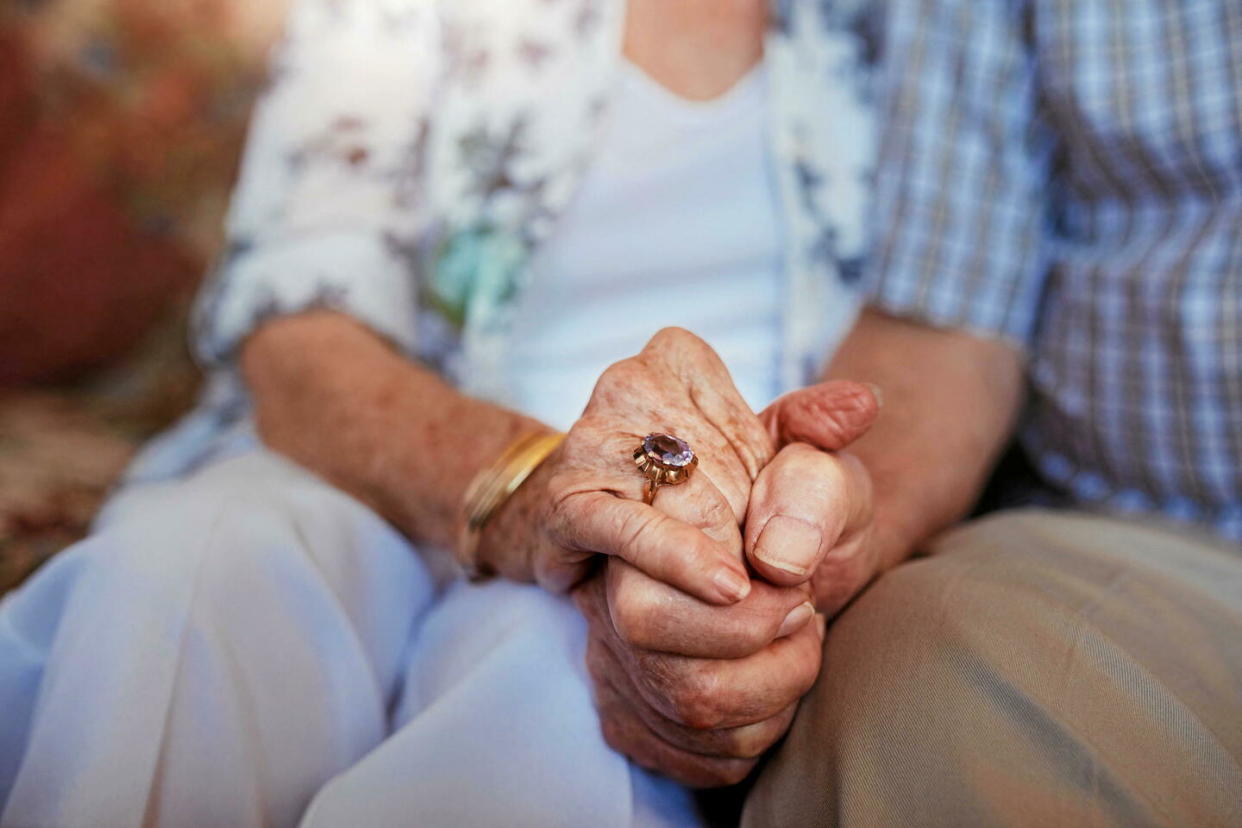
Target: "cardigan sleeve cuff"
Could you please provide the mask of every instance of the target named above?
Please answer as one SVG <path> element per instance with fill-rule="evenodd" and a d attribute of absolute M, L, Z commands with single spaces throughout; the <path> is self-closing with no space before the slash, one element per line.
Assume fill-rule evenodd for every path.
<path fill-rule="evenodd" d="M 334 310 L 348 315 L 411 356 L 417 351 L 416 314 L 416 280 L 408 251 L 396 240 L 378 233 L 335 233 L 291 242 L 268 242 L 259 246 L 235 245 L 216 271 L 196 307 L 193 340 L 195 353 L 205 365 L 218 368 L 233 363 L 243 342 L 267 320 L 314 310 Z"/>

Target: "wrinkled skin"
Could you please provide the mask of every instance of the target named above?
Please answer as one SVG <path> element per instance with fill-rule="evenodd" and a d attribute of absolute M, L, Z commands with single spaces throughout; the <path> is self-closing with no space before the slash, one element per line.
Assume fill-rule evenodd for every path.
<path fill-rule="evenodd" d="M 554 591 L 566 591 L 589 577 L 600 553 L 622 559 L 653 578 L 713 604 L 734 603 L 750 591 L 739 526 L 746 510 L 753 481 L 773 455 L 770 435 L 736 390 L 723 363 L 702 340 L 678 328 L 659 332 L 638 356 L 613 364 L 601 377 L 581 418 L 572 426 L 564 442 L 518 490 L 480 539 L 479 561 L 507 577 L 533 580 Z M 661 487 L 654 507 L 642 503 L 643 482 L 631 455 L 649 432 L 670 432 L 690 442 L 700 458 L 698 469 L 683 485 Z M 656 508 L 672 498 L 679 503 L 677 510 Z"/>
<path fill-rule="evenodd" d="M 825 383 L 785 396 L 760 415 L 750 412 L 718 357 L 706 343 L 684 330 L 666 328 L 637 356 L 614 365 L 603 374 L 585 411 L 562 445 L 516 494 L 484 536 L 479 559 L 511 578 L 530 573 L 546 588 L 571 590 L 589 625 L 588 661 L 605 738 L 611 746 L 639 763 L 692 786 L 716 786 L 740 781 L 790 724 L 798 702 L 819 674 L 825 613 L 833 614 L 874 577 L 876 564 L 869 552 L 872 489 L 863 466 L 842 450 L 868 429 L 878 413 L 878 400 L 870 389 L 853 383 Z M 660 487 L 652 507 L 642 504 L 642 481 L 629 455 L 650 430 L 686 438 L 700 457 L 699 469 L 682 485 Z M 720 572 L 750 576 L 744 588 L 731 588 Z"/>

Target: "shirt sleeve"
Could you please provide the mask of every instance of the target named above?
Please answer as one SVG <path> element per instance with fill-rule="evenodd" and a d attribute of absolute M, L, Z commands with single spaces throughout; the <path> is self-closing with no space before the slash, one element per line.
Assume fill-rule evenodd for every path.
<path fill-rule="evenodd" d="M 195 315 L 194 346 L 199 357 L 210 366 L 230 362 L 244 338 L 267 318 L 321 307 L 344 311 L 408 352 L 414 350 L 417 293 L 413 249 L 426 228 L 422 167 L 431 97 L 436 85 L 440 42 L 434 3 L 417 0 L 370 0 L 363 2 L 296 0 L 283 39 L 273 56 L 270 85 L 257 105 L 227 224 L 228 250 L 200 295 Z"/>
<path fill-rule="evenodd" d="M 1047 269 L 1045 244 L 1049 223 L 1050 162 L 1054 143 L 1039 114 L 1037 80 L 1027 1 L 981 2 L 974 0 L 894 0 L 883 24 L 883 49 L 878 89 L 883 130 L 876 171 L 872 253 L 864 279 L 864 299 L 872 308 L 937 327 L 958 328 L 1028 347 L 1036 324 Z"/>

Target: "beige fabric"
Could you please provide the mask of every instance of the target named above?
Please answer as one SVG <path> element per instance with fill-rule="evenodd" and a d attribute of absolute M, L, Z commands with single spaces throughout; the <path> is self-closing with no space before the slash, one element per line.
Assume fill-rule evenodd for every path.
<path fill-rule="evenodd" d="M 1129 825 L 1242 826 L 1242 549 L 1148 524 L 1077 514 L 1025 511 L 997 515 L 953 531 L 935 542 L 932 557 L 902 566 L 880 580 L 834 623 L 826 641 L 824 675 L 809 695 L 786 741 L 760 777 L 743 814 L 743 826 L 858 825 Z"/>

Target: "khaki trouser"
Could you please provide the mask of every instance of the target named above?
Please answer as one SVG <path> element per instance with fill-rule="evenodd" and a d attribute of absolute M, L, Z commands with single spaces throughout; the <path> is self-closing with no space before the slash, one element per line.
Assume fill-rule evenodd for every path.
<path fill-rule="evenodd" d="M 929 558 L 902 566 L 882 578 L 834 623 L 826 640 L 824 673 L 805 701 L 788 737 L 760 777 L 745 807 L 743 826 L 858 825 L 1117 825 L 1242 826 L 1242 549 L 1149 524 L 1076 514 L 1026 511 L 996 515 L 948 533 L 933 544 Z"/>

